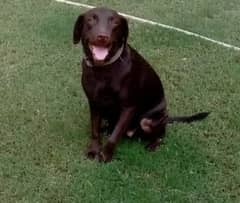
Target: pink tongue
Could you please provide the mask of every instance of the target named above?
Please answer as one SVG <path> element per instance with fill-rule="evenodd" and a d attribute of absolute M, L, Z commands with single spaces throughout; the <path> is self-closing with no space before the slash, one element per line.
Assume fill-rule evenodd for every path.
<path fill-rule="evenodd" d="M 92 46 L 92 51 L 95 59 L 98 60 L 104 60 L 108 54 L 108 49 L 103 47 Z"/>

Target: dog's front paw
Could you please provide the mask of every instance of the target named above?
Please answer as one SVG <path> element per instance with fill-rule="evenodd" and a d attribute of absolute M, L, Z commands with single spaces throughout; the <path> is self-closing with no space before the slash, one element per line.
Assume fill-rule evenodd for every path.
<path fill-rule="evenodd" d="M 104 163 L 109 162 L 111 161 L 113 157 L 113 153 L 114 145 L 110 143 L 108 143 L 104 146 L 103 150 L 100 151 L 98 155 L 98 161 L 101 162 L 106 162 Z"/>
<path fill-rule="evenodd" d="M 103 162 L 106 163 L 111 161 L 113 156 L 112 154 L 107 153 L 103 151 L 100 151 L 98 155 L 98 158 L 97 158 L 99 162 Z"/>
<path fill-rule="evenodd" d="M 91 159 L 95 159 L 97 158 L 99 153 L 100 153 L 101 149 L 101 144 L 96 140 L 92 140 L 88 148 L 87 149 L 86 154 L 87 158 Z"/>

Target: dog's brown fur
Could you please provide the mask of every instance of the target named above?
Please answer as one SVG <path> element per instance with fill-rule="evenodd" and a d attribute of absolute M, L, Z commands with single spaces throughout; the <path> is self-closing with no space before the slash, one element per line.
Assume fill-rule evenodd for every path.
<path fill-rule="evenodd" d="M 134 49 L 127 43 L 128 33 L 128 25 L 127 20 L 116 12 L 112 10 L 104 8 L 95 8 L 79 16 L 75 24 L 73 37 L 73 41 L 76 45 L 81 40 L 86 58 L 83 59 L 82 64 L 83 69 L 82 78 L 82 84 L 88 99 L 91 113 L 91 124 L 92 131 L 90 144 L 87 151 L 87 157 L 94 158 L 106 162 L 111 160 L 117 144 L 123 136 L 129 132 L 129 135 L 140 135 L 148 139 L 149 143 L 146 147 L 153 152 L 160 144 L 164 136 L 167 123 L 175 121 L 189 122 L 202 119 L 206 117 L 207 113 L 198 114 L 191 117 L 187 117 L 169 118 L 167 113 L 165 96 L 162 84 L 158 76 L 148 62 Z M 102 47 L 109 48 L 109 52 L 107 56 L 103 61 L 99 61 L 94 58 L 91 48 L 91 45 Z M 102 148 L 102 143 L 100 133 L 101 123 L 104 118 L 109 122 L 109 128 L 111 133 L 106 143 Z M 118 59 L 110 64 L 107 63 L 122 46 L 123 50 Z"/>

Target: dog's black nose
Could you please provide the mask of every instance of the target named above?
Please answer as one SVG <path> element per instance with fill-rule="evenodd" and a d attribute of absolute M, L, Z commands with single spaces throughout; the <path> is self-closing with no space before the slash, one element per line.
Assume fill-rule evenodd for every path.
<path fill-rule="evenodd" d="M 109 41 L 109 37 L 105 35 L 98 35 L 97 37 L 97 41 L 100 43 L 107 43 Z"/>

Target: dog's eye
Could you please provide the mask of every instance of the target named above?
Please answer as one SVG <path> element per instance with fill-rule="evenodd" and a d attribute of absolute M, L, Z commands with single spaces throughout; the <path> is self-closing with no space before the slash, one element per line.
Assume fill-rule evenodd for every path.
<path fill-rule="evenodd" d="M 92 16 L 93 20 L 97 20 L 97 18 L 98 18 L 96 14 L 93 14 Z"/>
<path fill-rule="evenodd" d="M 109 18 L 109 22 L 112 22 L 114 19 L 114 17 L 112 16 L 110 17 Z"/>
<path fill-rule="evenodd" d="M 119 20 L 115 18 L 113 16 L 109 18 L 109 23 L 110 23 L 115 26 L 119 25 Z"/>
<path fill-rule="evenodd" d="M 97 21 L 98 18 L 96 14 L 93 14 L 93 15 L 88 18 L 87 17 L 87 22 L 90 24 L 95 23 L 93 22 Z"/>

